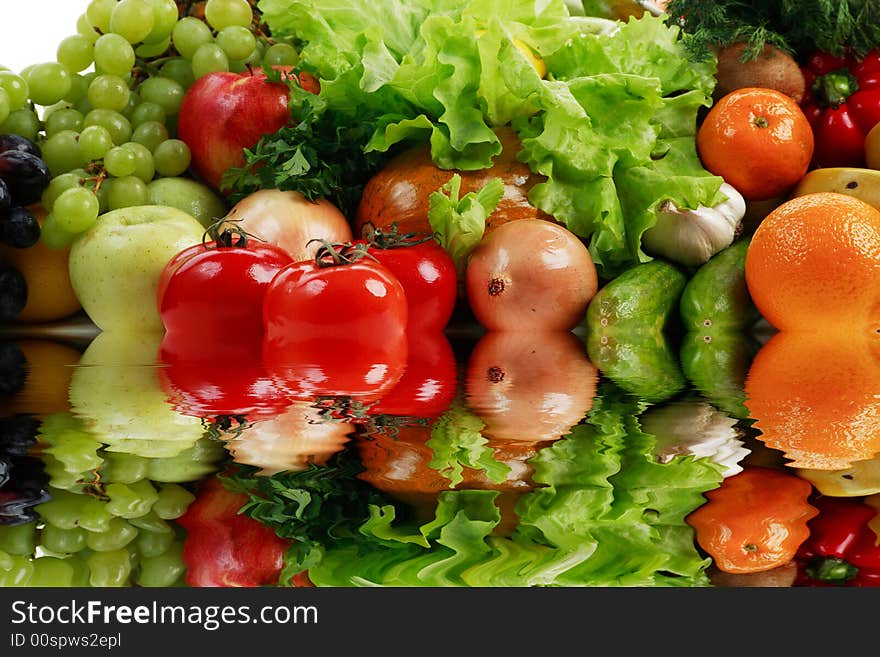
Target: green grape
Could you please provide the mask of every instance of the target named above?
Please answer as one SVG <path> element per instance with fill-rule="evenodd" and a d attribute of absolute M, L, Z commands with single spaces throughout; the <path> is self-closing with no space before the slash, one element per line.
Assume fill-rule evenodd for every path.
<path fill-rule="evenodd" d="M 133 154 L 135 161 L 135 169 L 132 175 L 142 180 L 145 184 L 151 182 L 155 174 L 155 167 L 152 153 L 148 147 L 138 142 L 132 141 L 121 146 Z"/>
<path fill-rule="evenodd" d="M 100 210 L 98 198 L 93 191 L 85 187 L 74 187 L 63 192 L 54 202 L 53 211 L 61 227 L 65 230 L 72 233 L 82 233 L 89 229 L 96 221 Z M 96 469 L 103 463 L 103 459 L 94 452 L 83 449 L 77 453 L 78 458 L 74 460 L 65 460 L 69 467 L 79 467 L 78 472 L 86 472 Z M 66 443 L 53 448 L 56 458 L 61 458 L 58 453 L 63 449 L 72 449 L 70 445 Z M 88 462 L 95 464 L 90 467 L 80 467 L 86 463 L 86 457 L 95 457 Z"/>
<path fill-rule="evenodd" d="M 152 43 L 144 43 L 138 46 L 135 50 L 136 56 L 143 59 L 151 59 L 159 56 L 167 50 L 168 50 L 171 44 L 171 40 L 169 36 L 167 36 L 163 39 Z"/>
<path fill-rule="evenodd" d="M 11 111 L 11 104 L 8 93 L 0 86 L 0 124 L 6 121 Z"/>
<path fill-rule="evenodd" d="M 99 202 L 99 216 L 109 210 L 109 198 L 110 186 L 107 184 L 113 179 L 103 179 L 101 184 L 96 185 L 95 190 L 94 190 Z"/>
<path fill-rule="evenodd" d="M 120 178 L 133 175 L 136 168 L 136 158 L 134 153 L 122 146 L 115 146 L 106 153 L 104 159 L 104 167 L 109 174 L 115 177 Z"/>
<path fill-rule="evenodd" d="M 67 130 L 78 132 L 82 128 L 83 116 L 80 112 L 72 108 L 65 108 L 53 112 L 44 118 L 45 132 L 48 138 L 62 131 Z"/>
<path fill-rule="evenodd" d="M 52 455 L 57 459 L 65 464 L 67 471 L 81 473 L 92 471 L 100 467 L 103 463 L 103 458 L 97 453 L 103 445 L 89 433 L 78 428 L 71 427 L 63 429 L 50 435 L 44 430 L 42 434 L 44 440 L 51 444 L 42 451 Z M 79 186 L 75 186 L 59 195 L 53 205 L 53 212 L 68 211 L 69 207 L 76 204 L 76 198 L 82 195 L 94 196 L 90 189 Z M 73 204 L 69 199 L 74 199 Z"/>
<path fill-rule="evenodd" d="M 72 130 L 62 130 L 46 139 L 42 144 L 42 157 L 53 177 L 80 167 L 87 163 L 80 149 L 78 139 L 78 133 Z"/>
<path fill-rule="evenodd" d="M 84 169 L 75 169 L 75 170 L 62 174 L 51 179 L 41 196 L 41 202 L 47 212 L 51 212 L 55 199 L 65 190 L 75 187 L 80 186 L 87 175 Z"/>
<path fill-rule="evenodd" d="M 77 34 L 86 38 L 93 44 L 100 35 L 91 24 L 86 13 L 82 13 L 78 18 L 76 22 L 76 28 Z"/>
<path fill-rule="evenodd" d="M 84 487 L 82 473 L 68 471 L 63 463 L 50 454 L 43 454 L 44 469 L 52 486 L 58 488 L 67 490 L 72 492 L 81 493 Z"/>
<path fill-rule="evenodd" d="M 251 6 L 247 0 L 208 0 L 205 6 L 205 19 L 210 27 L 218 31 L 228 26 L 237 25 L 246 27 L 250 26 L 253 20 L 253 14 Z"/>
<path fill-rule="evenodd" d="M 200 439 L 191 447 L 172 457 L 151 459 L 149 470 L 149 478 L 156 482 L 171 482 L 180 483 L 198 480 L 217 471 L 216 464 L 225 458 L 227 454 L 222 444 L 206 439 Z"/>
<path fill-rule="evenodd" d="M 146 185 L 143 180 L 133 175 L 123 177 L 110 179 L 105 182 L 103 187 L 107 187 L 106 194 L 107 209 L 112 210 L 146 204 L 148 197 L 148 193 Z"/>
<path fill-rule="evenodd" d="M 228 210 L 224 201 L 214 190 L 202 182 L 189 178 L 171 176 L 155 179 L 148 185 L 149 203 L 175 207 L 190 214 L 206 227 L 227 214 Z M 154 155 L 159 173 L 160 151 L 164 148 L 163 144 Z"/>
<path fill-rule="evenodd" d="M 171 483 L 160 483 L 159 488 L 158 499 L 152 508 L 160 518 L 166 519 L 174 519 L 179 517 L 184 514 L 189 506 L 196 497 L 191 492 L 179 484 Z"/>
<path fill-rule="evenodd" d="M 92 39 L 81 34 L 74 34 L 63 39 L 59 44 L 56 50 L 56 58 L 59 63 L 71 73 L 75 73 L 80 72 L 88 68 L 93 62 L 94 43 L 96 39 Z"/>
<path fill-rule="evenodd" d="M 67 560 L 73 569 L 73 575 L 71 580 L 70 587 L 77 588 L 85 588 L 89 586 L 90 580 L 90 572 L 88 564 L 86 560 L 87 556 L 86 552 L 78 552 L 71 556 L 67 556 Z"/>
<path fill-rule="evenodd" d="M 172 31 L 178 20 L 179 16 L 179 12 L 176 4 L 174 0 L 147 0 L 152 7 L 153 13 L 153 28 L 149 35 L 143 39 L 145 43 L 150 44 L 167 39 L 171 36 Z"/>
<path fill-rule="evenodd" d="M 159 76 L 146 79 L 141 85 L 139 90 L 140 96 L 143 101 L 152 102 L 157 104 L 163 109 L 167 116 L 177 115 L 185 93 L 184 87 L 176 81 L 169 78 Z"/>
<path fill-rule="evenodd" d="M 164 62 L 159 70 L 161 76 L 174 80 L 185 89 L 186 89 L 194 83 L 195 79 L 190 61 L 182 57 L 173 57 Z"/>
<path fill-rule="evenodd" d="M 191 152 L 188 146 L 183 140 L 176 139 L 168 139 L 157 146 L 153 153 L 156 171 L 162 176 L 169 177 L 176 177 L 181 175 L 189 168 L 191 161 Z"/>
<path fill-rule="evenodd" d="M 155 534 L 168 534 L 173 536 L 173 531 L 171 525 L 159 517 L 153 510 L 139 517 L 128 519 L 131 524 L 148 533 Z"/>
<path fill-rule="evenodd" d="M 91 108 L 88 102 L 87 94 L 88 88 L 94 76 L 94 72 L 90 72 L 85 74 L 71 74 L 71 89 L 63 100 L 74 105 L 77 110 L 84 114 L 83 109 L 87 111 Z"/>
<path fill-rule="evenodd" d="M 88 556 L 87 563 L 90 573 L 89 584 L 93 587 L 122 587 L 128 585 L 131 572 L 131 557 L 127 549 L 122 549 L 93 553 Z"/>
<path fill-rule="evenodd" d="M 23 587 L 28 586 L 28 583 L 34 571 L 33 560 L 25 556 L 11 555 L 0 552 L 0 587 L 8 588 L 15 587 Z"/>
<path fill-rule="evenodd" d="M 74 579 L 75 572 L 74 568 L 67 559 L 51 556 L 41 556 L 33 560 L 33 571 L 27 583 L 27 587 L 60 587 L 67 588 L 71 586 Z"/>
<path fill-rule="evenodd" d="M 132 141 L 144 145 L 152 152 L 161 144 L 166 141 L 169 137 L 168 129 L 163 122 L 153 121 L 148 121 L 142 123 L 135 128 L 132 135 Z"/>
<path fill-rule="evenodd" d="M 129 119 L 132 127 L 136 128 L 144 123 L 150 122 L 154 122 L 166 125 L 166 114 L 160 105 L 146 101 L 142 101 L 137 104 L 132 111 Z"/>
<path fill-rule="evenodd" d="M 171 587 L 187 570 L 182 558 L 182 543 L 176 540 L 165 552 L 155 556 L 146 556 L 141 559 L 137 582 L 141 587 Z"/>
<path fill-rule="evenodd" d="M 22 76 L 10 71 L 0 71 L 0 88 L 2 88 L 8 93 L 11 109 L 14 110 L 24 108 L 27 106 L 29 99 L 29 90 L 27 82 Z"/>
<path fill-rule="evenodd" d="M 89 84 L 87 95 L 88 100 L 93 108 L 102 108 L 122 112 L 128 105 L 130 97 L 130 90 L 125 80 L 121 76 L 106 74 L 99 74 Z"/>
<path fill-rule="evenodd" d="M 131 44 L 139 43 L 152 32 L 154 25 L 154 14 L 152 5 L 145 0 L 120 0 L 112 10 L 110 20 L 110 31 L 123 37 Z"/>
<path fill-rule="evenodd" d="M 51 105 L 63 99 L 70 90 L 71 86 L 71 73 L 60 64 L 56 62 L 45 62 L 30 66 L 25 77 L 28 84 L 31 99 L 35 104 L 45 106 Z"/>
<path fill-rule="evenodd" d="M 168 531 L 161 532 L 157 532 L 146 530 L 140 532 L 136 540 L 136 547 L 139 553 L 143 557 L 156 557 L 168 550 L 175 540 L 175 534 L 169 527 Z"/>
<path fill-rule="evenodd" d="M 256 39 L 252 31 L 247 27 L 233 25 L 224 28 L 220 30 L 216 37 L 216 43 L 225 53 L 230 60 L 245 60 L 256 50 Z"/>
<path fill-rule="evenodd" d="M 101 532 L 86 532 L 86 544 L 88 548 L 96 552 L 103 552 L 122 549 L 134 540 L 138 534 L 138 529 L 122 518 L 114 518 L 110 521 L 108 530 Z"/>
<path fill-rule="evenodd" d="M 112 483 L 105 486 L 105 493 L 109 497 L 108 508 L 113 515 L 124 518 L 136 518 L 149 512 L 158 498 L 158 493 L 152 483 L 146 479 L 130 484 Z"/>
<path fill-rule="evenodd" d="M 92 0 L 87 7 L 86 12 L 86 16 L 93 29 L 105 33 L 110 32 L 110 21 L 113 10 L 117 4 L 117 0 Z"/>
<path fill-rule="evenodd" d="M 145 478 L 148 470 L 148 460 L 142 457 L 126 453 L 105 452 L 103 456 L 105 461 L 102 471 L 102 481 L 110 483 L 117 483 L 130 484 Z"/>
<path fill-rule="evenodd" d="M 174 27 L 172 33 L 172 42 L 175 48 L 180 55 L 187 60 L 191 60 L 196 51 L 201 45 L 214 42 L 214 37 L 211 30 L 205 22 L 194 17 L 189 16 L 180 19 Z"/>
<path fill-rule="evenodd" d="M 105 155 L 113 146 L 113 139 L 111 134 L 103 125 L 91 125 L 82 129 L 79 136 L 79 144 L 83 155 L 87 161 L 102 159 Z"/>
<path fill-rule="evenodd" d="M 109 131 L 115 145 L 120 145 L 129 141 L 132 133 L 132 129 L 131 124 L 125 116 L 119 112 L 103 108 L 95 108 L 88 112 L 84 117 L 83 126 L 100 125 Z"/>
<path fill-rule="evenodd" d="M 46 524 L 40 534 L 40 542 L 41 546 L 50 551 L 57 554 L 70 554 L 78 552 L 82 550 L 86 547 L 86 531 L 78 527 L 70 529 L 64 529 L 52 524 Z"/>
<path fill-rule="evenodd" d="M 287 43 L 279 42 L 268 47 L 263 55 L 262 61 L 263 65 L 268 67 L 277 66 L 296 66 L 299 61 L 299 54 L 295 47 Z"/>
<path fill-rule="evenodd" d="M 49 489 L 51 499 L 36 506 L 36 510 L 46 523 L 50 524 L 63 529 L 72 529 L 78 527 L 78 522 L 84 503 L 88 498 L 82 495 L 56 488 L 50 485 Z"/>
<path fill-rule="evenodd" d="M 36 546 L 36 529 L 37 521 L 15 525 L 0 525 L 0 551 L 13 555 L 28 556 L 33 554 Z"/>
<path fill-rule="evenodd" d="M 123 37 L 114 33 L 105 33 L 95 42 L 93 55 L 96 70 L 100 72 L 123 77 L 130 74 L 135 62 L 136 56 L 132 45 Z"/>
<path fill-rule="evenodd" d="M 54 214 L 50 212 L 44 218 L 41 227 L 41 234 L 40 238 L 44 245 L 51 250 L 61 250 L 71 245 L 76 236 L 75 234 L 67 232 L 60 227 Z"/>
<path fill-rule="evenodd" d="M 16 134 L 27 138 L 32 141 L 37 141 L 40 130 L 40 121 L 33 109 L 26 108 L 11 111 L 7 118 L 0 126 L 0 132 Z"/>
<path fill-rule="evenodd" d="M 113 516 L 109 507 L 109 503 L 99 499 L 85 495 L 78 495 L 78 497 L 85 497 L 86 499 L 82 504 L 78 521 L 78 525 L 87 531 L 98 532 L 106 531 L 110 525 L 110 521 Z"/>
<path fill-rule="evenodd" d="M 221 47 L 214 43 L 208 43 L 200 46 L 196 51 L 192 59 L 192 67 L 195 77 L 198 78 L 213 72 L 226 72 L 229 68 L 229 61 L 227 56 Z"/>

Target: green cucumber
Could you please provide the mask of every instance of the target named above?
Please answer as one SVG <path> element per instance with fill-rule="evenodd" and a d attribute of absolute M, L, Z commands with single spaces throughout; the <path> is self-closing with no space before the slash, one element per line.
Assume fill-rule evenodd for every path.
<path fill-rule="evenodd" d="M 680 314 L 685 331 L 697 331 L 712 334 L 748 329 L 758 318 L 758 314 L 749 294 L 745 278 L 745 261 L 750 238 L 746 237 L 735 242 L 715 255 L 698 269 L 687 283 L 681 295 L 679 306 Z"/>
<path fill-rule="evenodd" d="M 687 282 L 687 277 L 679 268 L 658 258 L 629 268 L 603 286 L 594 296 L 587 309 L 586 326 L 589 333 L 605 334 L 620 331 L 630 334 L 636 331 L 650 332 L 663 330 Z"/>
<path fill-rule="evenodd" d="M 746 333 L 731 331 L 726 333 L 719 331 L 711 336 L 704 331 L 689 331 L 682 338 L 680 350 L 680 362 L 684 374 L 696 391 L 717 408 L 739 419 L 748 419 L 749 412 L 745 404 L 746 398 L 744 390 L 745 380 L 752 361 L 761 345 L 753 337 Z"/>

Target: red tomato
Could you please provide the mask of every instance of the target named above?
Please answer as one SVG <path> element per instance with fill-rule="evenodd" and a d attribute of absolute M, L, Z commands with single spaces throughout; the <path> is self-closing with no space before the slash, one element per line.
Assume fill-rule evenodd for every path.
<path fill-rule="evenodd" d="M 291 263 L 292 259 L 288 252 L 277 246 L 247 237 L 241 230 L 225 229 L 219 232 L 213 232 L 211 241 L 186 248 L 171 259 L 160 275 L 157 292 L 157 303 L 160 316 L 167 332 L 183 331 L 200 333 L 204 336 L 222 341 L 227 339 L 230 333 L 259 335 L 262 329 L 261 317 L 264 291 L 281 268 Z"/>
<path fill-rule="evenodd" d="M 388 230 L 376 229 L 368 226 L 365 238 L 354 243 L 369 245 L 368 253 L 390 270 L 401 282 L 406 293 L 409 309 L 408 328 L 412 331 L 442 331 L 449 322 L 457 300 L 457 281 L 455 264 L 448 252 L 429 235 L 413 233 L 398 235 L 395 223 Z"/>
<path fill-rule="evenodd" d="M 296 398 L 323 396 L 349 396 L 364 400 L 374 401 L 396 384 L 402 375 L 407 357 L 406 329 L 408 312 L 406 296 L 402 284 L 387 268 L 364 255 L 364 249 L 345 244 L 322 247 L 314 259 L 291 264 L 282 269 L 267 288 L 263 306 L 264 339 L 263 352 L 267 364 Z"/>
<path fill-rule="evenodd" d="M 378 401 L 369 408 L 370 416 L 387 415 L 404 416 L 421 419 L 435 419 L 448 409 L 455 397 L 457 390 L 457 364 L 454 352 L 446 335 L 442 331 L 419 332 L 407 331 L 408 356 L 404 373 L 398 383 Z"/>
<path fill-rule="evenodd" d="M 180 413 L 213 421 L 220 416 L 242 416 L 251 422 L 281 414 L 291 402 L 265 369 L 260 355 L 262 346 L 260 336 L 240 335 L 232 330 L 226 341 L 211 340 L 194 331 L 165 332 L 160 346 L 158 371 L 161 384 L 170 404 Z"/>
<path fill-rule="evenodd" d="M 191 587 L 256 587 L 277 584 L 284 564 L 284 555 L 290 544 L 289 540 L 281 538 L 270 528 L 238 512 L 248 500 L 246 495 L 225 489 L 218 479 L 212 478 L 203 482 L 196 498 L 177 522 L 187 531 L 182 550 L 182 561 L 187 566 L 186 581 Z"/>

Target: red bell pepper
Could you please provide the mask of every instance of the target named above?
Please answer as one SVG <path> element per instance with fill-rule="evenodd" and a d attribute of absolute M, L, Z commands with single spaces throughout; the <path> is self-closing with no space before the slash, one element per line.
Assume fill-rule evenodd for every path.
<path fill-rule="evenodd" d="M 801 546 L 796 557 L 799 568 L 798 578 L 794 585 L 807 586 L 834 586 L 867 587 L 880 586 L 880 538 L 869 524 L 877 513 L 877 509 L 865 503 L 862 498 L 839 498 L 823 496 L 812 502 L 820 514 L 809 521 L 810 536 Z"/>
<path fill-rule="evenodd" d="M 806 84 L 806 92 L 800 106 L 813 127 L 815 142 L 813 162 L 814 167 L 865 166 L 864 143 L 867 134 L 880 120 L 880 51 L 874 50 L 857 60 L 849 57 L 838 57 L 819 51 L 810 57 L 802 68 Z"/>
<path fill-rule="evenodd" d="M 247 495 L 227 490 L 216 477 L 204 481 L 195 499 L 178 522 L 187 532 L 182 551 L 182 559 L 187 568 L 186 581 L 191 587 L 252 587 L 277 585 L 284 563 L 284 555 L 291 542 L 280 537 L 270 528 L 238 512 L 248 500 Z"/>

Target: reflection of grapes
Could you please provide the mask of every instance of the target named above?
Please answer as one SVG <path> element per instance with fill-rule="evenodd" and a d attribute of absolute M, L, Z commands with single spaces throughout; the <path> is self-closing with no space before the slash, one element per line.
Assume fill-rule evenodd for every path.
<path fill-rule="evenodd" d="M 47 478 L 42 461 L 27 454 L 36 441 L 37 420 L 31 415 L 18 415 L 0 420 L 0 526 L 14 526 L 32 522 L 37 517 L 33 507 L 49 499 L 49 494 L 46 488 Z"/>
<path fill-rule="evenodd" d="M 76 417 L 67 412 L 45 416 L 39 427 L 39 445 L 42 461 L 31 456 L 23 457 L 45 466 L 49 481 L 46 495 L 35 508 L 36 513 L 16 526 L 0 527 L 0 586 L 182 586 L 185 567 L 181 559 L 184 532 L 174 521 L 184 513 L 195 497 L 186 485 L 216 471 L 216 464 L 225 454 L 222 446 L 204 439 L 175 457 L 155 457 L 112 451 Z"/>

